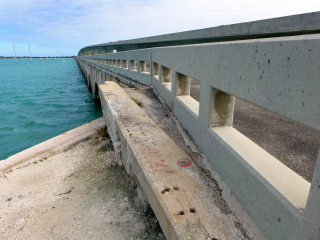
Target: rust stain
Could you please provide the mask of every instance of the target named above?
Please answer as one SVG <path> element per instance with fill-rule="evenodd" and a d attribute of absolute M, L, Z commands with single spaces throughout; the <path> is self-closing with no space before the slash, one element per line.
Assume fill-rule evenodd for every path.
<path fill-rule="evenodd" d="M 183 222 L 185 219 L 185 214 L 181 214 L 182 211 L 179 211 L 175 213 L 174 212 L 173 216 L 177 222 Z"/>
<path fill-rule="evenodd" d="M 59 196 L 65 194 L 69 194 L 67 193 L 73 192 L 71 191 L 75 188 L 73 187 L 71 187 L 71 188 L 64 192 L 57 193 L 53 193 L 54 196 Z"/>
<path fill-rule="evenodd" d="M 166 187 L 165 189 L 161 191 L 161 194 L 165 194 L 165 193 L 170 191 L 171 189 Z"/>

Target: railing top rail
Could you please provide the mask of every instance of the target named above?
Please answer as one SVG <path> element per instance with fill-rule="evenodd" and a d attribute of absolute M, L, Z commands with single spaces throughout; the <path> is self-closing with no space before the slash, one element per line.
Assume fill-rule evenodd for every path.
<path fill-rule="evenodd" d="M 111 50 L 124 51 L 147 48 L 167 46 L 171 46 L 202 43 L 249 39 L 273 37 L 284 36 L 289 36 L 305 34 L 320 33 L 320 12 L 313 12 L 304 14 L 282 17 L 250 22 L 228 25 L 189 31 L 142 38 L 137 39 L 113 42 L 88 46 L 81 49 L 78 54 L 80 56 L 83 51 L 90 50 Z"/>

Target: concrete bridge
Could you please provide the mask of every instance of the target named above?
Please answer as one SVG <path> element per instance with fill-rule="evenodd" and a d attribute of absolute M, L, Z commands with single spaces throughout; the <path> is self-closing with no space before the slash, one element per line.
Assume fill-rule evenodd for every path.
<path fill-rule="evenodd" d="M 77 61 L 96 102 L 101 101 L 105 116 L 112 110 L 112 104 L 108 103 L 111 98 L 105 85 L 109 81 L 115 81 L 130 86 L 137 87 L 152 86 L 174 114 L 193 141 L 206 157 L 214 171 L 216 180 L 230 190 L 231 194 L 237 200 L 231 201 L 225 196 L 235 211 L 241 210 L 249 219 L 242 222 L 254 225 L 260 230 L 261 238 L 282 240 L 303 239 L 320 239 L 320 157 L 318 156 L 311 183 L 307 181 L 233 127 L 234 105 L 235 97 L 239 98 L 296 122 L 303 124 L 316 133 L 320 132 L 320 104 L 319 100 L 320 84 L 320 12 L 239 24 L 118 42 L 88 46 L 79 51 Z M 168 238 L 174 238 L 181 235 L 170 235 L 167 224 L 157 215 Z M 126 164 L 129 173 L 137 175 L 137 171 L 131 162 Z M 199 86 L 199 98 L 194 97 L 191 86 Z M 121 91 L 113 86 L 113 91 Z M 110 116 L 104 117 L 110 121 Z"/>

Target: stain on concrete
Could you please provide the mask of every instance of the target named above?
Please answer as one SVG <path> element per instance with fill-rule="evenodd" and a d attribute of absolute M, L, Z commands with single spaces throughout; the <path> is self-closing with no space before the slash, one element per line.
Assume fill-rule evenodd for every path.
<path fill-rule="evenodd" d="M 229 117 L 229 111 L 231 99 L 231 96 L 228 94 L 218 90 L 213 90 L 216 91 L 214 98 L 214 108 L 216 115 L 217 122 L 217 126 L 222 126 L 226 125 L 227 121 Z"/>
<path fill-rule="evenodd" d="M 184 168 L 188 167 L 192 165 L 192 161 L 190 159 L 182 158 L 177 160 L 177 165 L 182 168 Z"/>

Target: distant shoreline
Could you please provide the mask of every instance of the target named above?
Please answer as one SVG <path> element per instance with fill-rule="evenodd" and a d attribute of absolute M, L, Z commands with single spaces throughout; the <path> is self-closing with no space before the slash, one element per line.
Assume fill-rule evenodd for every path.
<path fill-rule="evenodd" d="M 60 57 L 52 57 L 52 58 L 73 58 L 76 56 L 62 56 Z M 8 57 L 0 56 L 0 59 L 14 59 L 15 57 Z M 21 57 L 16 57 L 18 59 L 29 59 L 30 57 L 25 56 Z M 48 58 L 46 57 L 41 57 L 42 59 L 46 59 Z M 32 58 L 41 58 L 39 57 L 31 57 Z M 51 57 L 48 57 L 50 60 L 51 58 Z"/>

